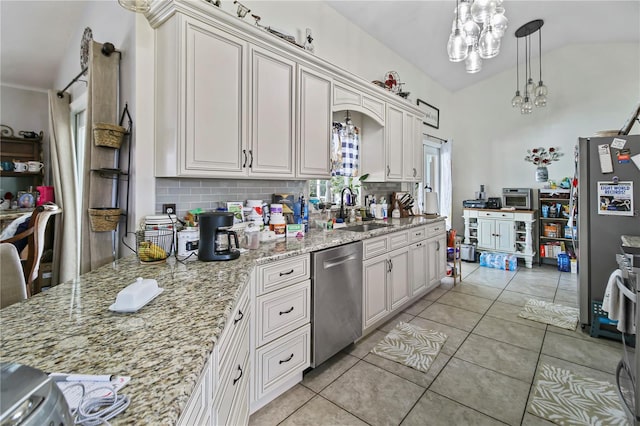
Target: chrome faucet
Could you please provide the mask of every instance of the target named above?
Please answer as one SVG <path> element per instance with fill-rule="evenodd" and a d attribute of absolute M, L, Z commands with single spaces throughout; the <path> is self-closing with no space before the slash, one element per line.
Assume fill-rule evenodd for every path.
<path fill-rule="evenodd" d="M 347 186 L 346 186 L 342 189 L 341 194 L 340 212 L 339 217 L 342 219 L 346 219 L 346 217 L 344 213 L 344 197 L 345 191 L 347 191 L 348 190 L 351 195 L 351 197 L 354 197 L 354 194 L 352 190 Z"/>

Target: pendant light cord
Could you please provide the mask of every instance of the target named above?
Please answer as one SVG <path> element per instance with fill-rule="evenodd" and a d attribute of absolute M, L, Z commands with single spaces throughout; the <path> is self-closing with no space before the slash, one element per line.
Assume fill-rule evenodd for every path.
<path fill-rule="evenodd" d="M 525 96 L 526 98 L 528 95 L 527 87 L 528 77 L 527 71 L 528 69 L 528 48 L 527 39 L 525 39 L 525 86 L 524 90 Z"/>
<path fill-rule="evenodd" d="M 542 74 L 541 55 L 541 28 L 538 30 L 539 34 L 539 64 L 540 68 L 539 77 L 539 81 L 542 82 Z"/>
<path fill-rule="evenodd" d="M 518 92 L 519 88 L 519 40 L 520 39 L 516 38 L 517 44 L 517 59 L 516 63 L 517 67 L 517 87 L 516 89 Z"/>
<path fill-rule="evenodd" d="M 529 79 L 532 79 L 531 64 L 531 57 L 530 59 L 531 53 L 531 43 L 530 36 L 527 36 L 527 41 L 529 44 L 529 52 L 528 50 L 529 58 L 528 68 L 529 72 Z"/>

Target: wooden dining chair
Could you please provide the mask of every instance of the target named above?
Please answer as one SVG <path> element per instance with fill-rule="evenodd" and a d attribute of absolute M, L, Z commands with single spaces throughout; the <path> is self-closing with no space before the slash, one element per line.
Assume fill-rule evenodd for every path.
<path fill-rule="evenodd" d="M 26 299 L 27 299 L 27 289 L 24 278 L 23 271 L 19 255 L 15 246 L 10 243 L 0 243 L 0 309 Z"/>
<path fill-rule="evenodd" d="M 37 278 L 41 259 L 44 248 L 44 239 L 46 226 L 50 216 L 55 213 L 57 213 L 58 207 L 53 204 L 48 206 L 38 206 L 32 213 L 26 229 L 10 238 L 0 241 L 0 243 L 13 243 L 21 240 L 27 238 L 27 257 L 22 261 L 23 269 L 23 274 L 25 282 L 27 297 L 29 297 L 33 294 L 39 292 L 39 289 L 33 289 L 34 282 Z"/>

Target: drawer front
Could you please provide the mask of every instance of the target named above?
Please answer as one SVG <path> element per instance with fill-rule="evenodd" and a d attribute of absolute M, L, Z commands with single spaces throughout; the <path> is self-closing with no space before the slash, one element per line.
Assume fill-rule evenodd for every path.
<path fill-rule="evenodd" d="M 437 223 L 428 225 L 426 229 L 427 238 L 428 238 L 441 234 L 445 232 L 445 223 L 443 222 L 439 222 Z"/>
<path fill-rule="evenodd" d="M 309 324 L 296 330 L 279 339 L 256 350 L 256 361 L 254 365 L 257 373 L 256 394 L 258 400 L 266 394 L 280 386 L 285 382 L 301 372 L 310 365 L 310 325 Z"/>
<path fill-rule="evenodd" d="M 215 416 L 217 420 L 216 424 L 224 425 L 230 413 L 236 393 L 238 393 L 238 397 L 248 398 L 248 394 L 243 396 L 239 392 L 250 375 L 249 368 L 249 347 L 248 330 L 242 337 L 242 343 L 231 362 L 220 371 L 220 385 L 214 401 L 215 408 L 217 415 Z"/>
<path fill-rule="evenodd" d="M 293 330 L 310 322 L 310 288 L 311 290 L 310 279 L 303 282 L 262 296 L 257 298 L 256 317 L 256 336 L 257 346 L 261 346 Z"/>
<path fill-rule="evenodd" d="M 389 250 L 389 241 L 387 236 L 378 237 L 369 239 L 363 241 L 363 259 L 367 259 L 383 254 L 387 253 Z"/>
<path fill-rule="evenodd" d="M 249 324 L 249 307 L 248 286 L 247 286 L 240 297 L 236 306 L 233 311 L 225 328 L 221 334 L 217 344 L 219 356 L 218 357 L 219 362 L 218 365 L 221 366 L 225 365 L 234 352 L 229 349 L 234 346 L 234 342 L 237 342 L 240 337 Z"/>
<path fill-rule="evenodd" d="M 390 250 L 395 250 L 395 249 L 407 246 L 409 243 L 409 231 L 400 231 L 399 232 L 395 232 L 388 235 L 389 240 Z"/>
<path fill-rule="evenodd" d="M 485 218 L 506 219 L 514 219 L 515 215 L 513 212 L 490 212 L 480 211 L 482 212 L 478 212 L 478 217 L 481 218 Z"/>
<path fill-rule="evenodd" d="M 308 254 L 288 259 L 287 259 L 270 264 L 259 266 L 257 294 L 258 296 L 284 287 L 292 283 L 310 279 L 310 256 Z"/>
<path fill-rule="evenodd" d="M 210 402 L 212 366 L 210 362 L 206 366 L 204 372 L 191 395 L 185 410 L 182 414 L 178 422 L 178 425 L 185 425 L 202 424 L 210 413 L 208 412 Z"/>
<path fill-rule="evenodd" d="M 422 240 L 426 238 L 426 229 L 425 225 L 420 227 L 414 228 L 408 230 L 409 236 L 409 242 L 412 243 Z"/>

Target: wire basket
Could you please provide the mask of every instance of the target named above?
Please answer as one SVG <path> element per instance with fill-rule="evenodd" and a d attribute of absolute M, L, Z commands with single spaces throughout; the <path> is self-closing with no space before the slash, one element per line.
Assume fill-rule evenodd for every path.
<path fill-rule="evenodd" d="M 101 207 L 97 208 L 89 208 L 88 211 L 90 222 L 92 232 L 101 232 L 112 231 L 116 229 L 120 220 L 121 210 L 120 208 L 114 208 Z"/>
<path fill-rule="evenodd" d="M 173 250 L 174 236 L 173 230 L 169 229 L 158 229 L 156 230 L 141 230 L 136 232 L 136 254 L 141 263 L 151 263 L 164 262 Z"/>

